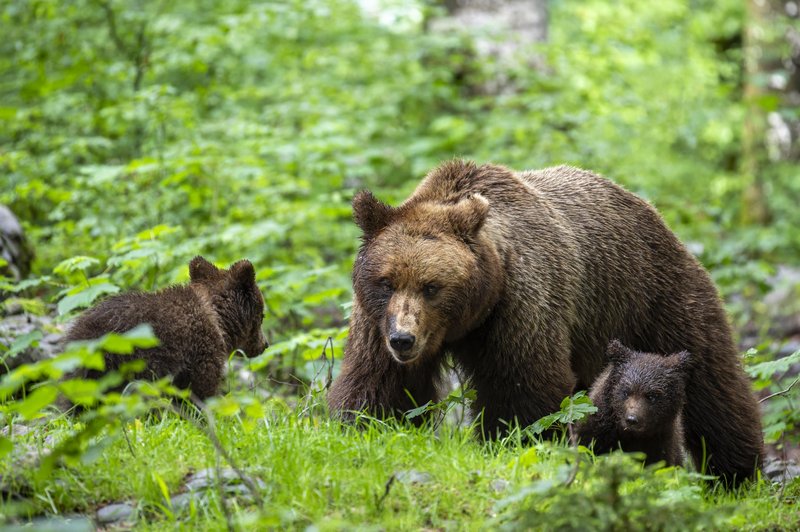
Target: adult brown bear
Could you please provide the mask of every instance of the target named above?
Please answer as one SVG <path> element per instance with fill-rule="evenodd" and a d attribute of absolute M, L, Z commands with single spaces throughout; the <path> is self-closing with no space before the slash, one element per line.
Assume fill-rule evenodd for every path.
<path fill-rule="evenodd" d="M 588 387 L 606 366 L 606 346 L 613 337 L 635 350 L 656 353 L 690 352 L 695 359 L 693 377 L 687 384 L 684 422 L 687 446 L 699 468 L 705 459 L 709 472 L 734 481 L 753 476 L 762 461 L 763 447 L 759 411 L 742 368 L 720 300 L 708 275 L 648 203 L 599 175 L 564 166 L 517 173 L 500 166 L 451 161 L 433 170 L 404 203 L 395 209 L 380 202 L 369 192 L 358 193 L 353 202 L 354 216 L 364 236 L 353 270 L 354 297 L 350 334 L 341 372 L 331 388 L 328 399 L 331 411 L 343 414 L 364 408 L 375 414 L 397 414 L 437 397 L 444 354 L 449 352 L 469 377 L 478 395 L 473 407 L 482 417 L 484 435 L 493 437 L 509 423 L 527 425 L 559 408 L 560 401 L 575 390 Z"/>

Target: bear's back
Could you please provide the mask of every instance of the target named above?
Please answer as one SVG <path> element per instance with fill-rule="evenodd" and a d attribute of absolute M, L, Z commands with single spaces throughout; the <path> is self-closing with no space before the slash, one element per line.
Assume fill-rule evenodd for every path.
<path fill-rule="evenodd" d="M 149 324 L 160 342 L 158 347 L 136 352 L 149 358 L 148 368 L 160 375 L 176 372 L 183 368 L 186 358 L 192 353 L 199 350 L 205 351 L 211 348 L 219 349 L 222 345 L 221 331 L 209 314 L 210 310 L 190 286 L 174 286 L 154 293 L 130 292 L 110 297 L 82 314 L 73 324 L 65 337 L 65 341 L 89 340 L 98 338 L 110 332 L 124 333 L 143 323 Z M 107 369 L 113 369 L 131 358 L 127 356 L 106 354 Z"/>

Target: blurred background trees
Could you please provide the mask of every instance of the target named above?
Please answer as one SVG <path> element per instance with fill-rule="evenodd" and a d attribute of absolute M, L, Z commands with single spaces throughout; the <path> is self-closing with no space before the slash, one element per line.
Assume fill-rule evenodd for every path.
<path fill-rule="evenodd" d="M 794 275 L 800 255 L 798 153 L 798 3 L 775 0 L 547 1 L 284 0 L 279 2 L 158 0 L 13 0 L 0 6 L 0 199 L 16 213 L 36 251 L 32 282 L 15 294 L 24 300 L 54 303 L 88 286 L 101 285 L 61 319 L 111 288 L 151 288 L 186 279 L 186 262 L 201 253 L 224 264 L 245 256 L 256 264 L 269 309 L 266 323 L 278 358 L 292 352 L 292 367 L 303 365 L 330 333 L 343 334 L 350 294 L 349 273 L 358 240 L 348 202 L 356 190 L 370 186 L 387 202 L 401 201 L 430 167 L 455 156 L 504 164 L 519 169 L 566 163 L 601 172 L 654 202 L 671 225 L 712 272 L 749 346 L 758 342 L 772 325 L 797 322 L 797 282 L 783 286 L 779 304 L 763 304 L 765 294 Z M 91 256 L 79 272 L 55 266 L 75 256 Z M 771 334 L 779 341 L 796 333 L 788 324 Z"/>

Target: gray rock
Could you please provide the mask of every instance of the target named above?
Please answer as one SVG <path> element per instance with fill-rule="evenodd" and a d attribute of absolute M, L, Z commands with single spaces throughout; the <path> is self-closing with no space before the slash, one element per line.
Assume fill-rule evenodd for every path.
<path fill-rule="evenodd" d="M 395 471 L 395 477 L 398 482 L 406 484 L 425 484 L 432 481 L 432 477 L 429 473 L 417 471 L 418 470 L 411 470 Z"/>
<path fill-rule="evenodd" d="M 502 479 L 494 479 L 490 484 L 491 489 L 496 493 L 504 492 L 508 489 L 509 485 L 509 481 Z"/>
<path fill-rule="evenodd" d="M 24 524 L 5 525 L 2 529 L 5 532 L 17 532 L 34 530 L 44 532 L 91 532 L 95 530 L 95 526 L 90 518 L 82 515 L 76 515 L 72 516 L 64 516 L 42 517 L 35 518 Z"/>
<path fill-rule="evenodd" d="M 215 487 L 216 479 L 216 470 L 212 468 L 208 468 L 199 471 L 189 476 L 186 483 L 186 488 L 190 491 L 196 491 Z M 234 470 L 229 468 L 222 468 L 220 471 L 220 478 L 224 484 L 236 482 L 240 482 L 240 478 Z"/>
<path fill-rule="evenodd" d="M 201 493 L 186 492 L 177 494 L 171 497 L 170 502 L 173 511 L 180 512 L 189 508 L 192 501 L 201 502 L 205 502 L 205 496 Z"/>
<path fill-rule="evenodd" d="M 126 503 L 115 503 L 103 507 L 97 510 L 96 517 L 98 524 L 106 524 L 113 523 L 125 520 L 130 517 L 134 510 L 132 506 Z"/>
<path fill-rule="evenodd" d="M 18 337 L 37 330 L 43 332 L 44 336 L 38 341 L 38 345 L 29 347 L 13 356 L 4 358 L 4 365 L 0 365 L 0 374 L 5 373 L 8 365 L 8 370 L 12 370 L 24 364 L 28 364 L 52 358 L 59 354 L 63 348 L 60 343 L 61 334 L 51 331 L 56 330 L 60 331 L 61 327 L 56 325 L 52 317 L 46 316 L 38 316 L 26 314 L 8 316 L 0 322 L 0 342 L 9 345 Z"/>
<path fill-rule="evenodd" d="M 188 477 L 186 484 L 186 489 L 191 492 L 200 491 L 210 489 L 216 489 L 216 471 L 213 467 L 196 472 Z M 230 468 L 222 468 L 220 471 L 220 478 L 222 482 L 224 492 L 233 495 L 250 495 L 250 490 L 242 481 L 236 471 Z M 265 484 L 262 480 L 248 476 L 246 478 L 259 489 L 265 488 Z"/>
<path fill-rule="evenodd" d="M 787 483 L 796 478 L 800 477 L 800 467 L 793 461 L 787 461 L 779 459 L 774 459 L 770 460 L 767 460 L 763 468 L 764 475 L 775 483 Z"/>
<path fill-rule="evenodd" d="M 17 436 L 21 436 L 26 434 L 32 430 L 31 428 L 25 425 L 18 423 L 16 423 L 11 426 L 6 426 L 0 429 L 0 435 L 5 437 L 9 437 L 9 430 L 12 437 Z"/>
<path fill-rule="evenodd" d="M 0 274 L 9 275 L 15 280 L 20 280 L 30 274 L 30 267 L 33 256 L 33 252 L 25 236 L 22 228 L 15 216 L 6 206 L 0 204 L 0 255 L 8 264 L 0 268 Z"/>

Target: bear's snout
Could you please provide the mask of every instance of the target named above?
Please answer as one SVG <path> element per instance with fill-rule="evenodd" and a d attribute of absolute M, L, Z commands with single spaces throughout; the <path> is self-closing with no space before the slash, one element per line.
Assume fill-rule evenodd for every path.
<path fill-rule="evenodd" d="M 402 352 L 410 350 L 414 345 L 416 338 L 413 334 L 402 332 L 395 332 L 390 335 L 389 340 L 390 345 L 396 352 Z"/>
<path fill-rule="evenodd" d="M 624 402 L 621 414 L 621 424 L 624 431 L 641 432 L 647 430 L 647 417 L 646 406 L 643 402 L 643 398 L 636 396 L 631 396 Z"/>

